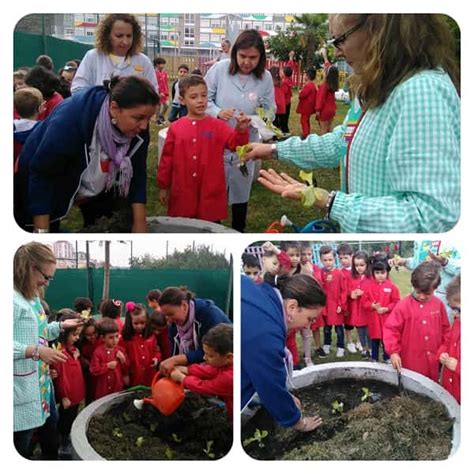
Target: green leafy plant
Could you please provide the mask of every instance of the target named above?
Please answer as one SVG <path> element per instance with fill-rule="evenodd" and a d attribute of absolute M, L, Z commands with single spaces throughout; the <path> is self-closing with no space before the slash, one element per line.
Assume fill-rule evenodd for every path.
<path fill-rule="evenodd" d="M 177 443 L 181 443 L 182 439 L 180 438 L 179 437 L 176 433 L 172 433 L 172 437 L 173 441 L 175 441 Z"/>
<path fill-rule="evenodd" d="M 361 401 L 364 402 L 370 400 L 370 398 L 373 394 L 370 390 L 370 389 L 366 387 L 362 387 L 362 390 L 363 394 L 361 398 Z"/>
<path fill-rule="evenodd" d="M 165 456 L 170 460 L 174 459 L 175 455 L 175 452 L 169 447 L 168 446 L 165 450 Z"/>
<path fill-rule="evenodd" d="M 342 414 L 343 412 L 344 403 L 343 402 L 339 402 L 336 400 L 335 399 L 332 403 L 332 414 Z"/>
<path fill-rule="evenodd" d="M 250 144 L 248 144 L 241 146 L 237 146 L 236 149 L 237 156 L 239 159 L 239 169 L 243 176 L 248 176 L 248 169 L 246 163 L 243 159 L 243 158 L 247 153 L 251 151 L 252 148 Z"/>
<path fill-rule="evenodd" d="M 158 423 L 152 423 L 150 426 L 150 430 L 153 434 L 157 429 L 158 427 Z"/>
<path fill-rule="evenodd" d="M 258 447 L 262 448 L 266 445 L 263 443 L 263 439 L 264 439 L 268 436 L 268 432 L 269 431 L 256 429 L 253 436 L 248 438 L 243 441 L 243 446 L 246 447 L 252 443 L 254 442 L 258 442 Z"/>
<path fill-rule="evenodd" d="M 141 448 L 143 445 L 145 441 L 145 438 L 141 436 L 137 438 L 135 442 L 136 447 Z"/>
<path fill-rule="evenodd" d="M 123 434 L 119 428 L 114 428 L 113 432 L 112 430 L 112 435 L 117 438 L 123 438 Z"/>
<path fill-rule="evenodd" d="M 215 459 L 215 455 L 212 451 L 213 446 L 214 442 L 213 440 L 208 440 L 206 443 L 206 448 L 204 449 L 203 450 L 206 455 L 211 459 Z"/>

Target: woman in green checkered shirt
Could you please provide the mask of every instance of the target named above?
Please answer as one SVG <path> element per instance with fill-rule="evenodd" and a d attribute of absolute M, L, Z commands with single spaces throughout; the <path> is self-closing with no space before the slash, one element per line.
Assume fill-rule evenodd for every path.
<path fill-rule="evenodd" d="M 460 99 L 457 91 L 458 81 L 458 68 L 453 46 L 453 36 L 448 26 L 446 16 L 431 14 L 338 14 L 330 16 L 330 30 L 336 58 L 345 58 L 353 70 L 357 86 L 356 93 L 363 110 L 360 120 L 355 127 L 349 128 L 346 121 L 332 132 L 322 136 L 310 135 L 305 141 L 295 137 L 276 144 L 253 144 L 247 159 L 272 158 L 291 162 L 304 169 L 338 166 L 344 159 L 347 187 L 346 192 L 321 189 L 314 191 L 316 207 L 326 210 L 328 217 L 340 223 L 341 232 L 443 232 L 452 228 L 458 220 L 460 212 Z M 305 186 L 284 174 L 262 170 L 259 181 L 272 191 L 293 199 L 300 199 Z"/>
<path fill-rule="evenodd" d="M 49 364 L 63 362 L 66 358 L 62 353 L 49 348 L 48 341 L 56 339 L 62 330 L 82 324 L 82 320 L 72 320 L 48 323 L 47 317 L 40 301 L 40 296 L 53 278 L 56 267 L 56 259 L 49 246 L 36 242 L 31 242 L 19 247 L 14 257 L 13 336 L 14 341 L 13 345 L 14 419 L 14 443 L 17 450 L 23 457 L 30 458 L 32 449 L 31 442 L 34 430 L 39 428 L 39 437 L 43 459 L 57 459 L 57 437 L 56 430 L 57 414 L 53 389 L 49 371 Z"/>

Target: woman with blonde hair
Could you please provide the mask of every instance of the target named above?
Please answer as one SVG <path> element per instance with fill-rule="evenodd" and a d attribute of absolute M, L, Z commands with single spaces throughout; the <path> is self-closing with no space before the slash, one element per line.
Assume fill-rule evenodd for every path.
<path fill-rule="evenodd" d="M 71 319 L 60 323 L 56 322 L 48 323 L 40 298 L 54 275 L 57 261 L 49 246 L 36 242 L 31 242 L 19 247 L 14 256 L 13 334 L 14 338 L 13 346 L 14 410 L 14 444 L 18 452 L 27 459 L 32 455 L 32 437 L 35 429 L 39 429 L 39 439 L 43 459 L 57 459 L 58 441 L 56 426 L 57 414 L 53 387 L 49 373 L 49 364 L 62 362 L 66 359 L 63 354 L 48 347 L 48 341 L 56 339 L 61 331 L 81 325 L 83 320 Z"/>
<path fill-rule="evenodd" d="M 458 65 L 455 59 L 453 38 L 445 16 L 432 14 L 338 14 L 329 16 L 329 28 L 332 36 L 328 43 L 334 47 L 336 59 L 344 58 L 353 71 L 356 87 L 355 93 L 362 106 L 362 113 L 358 122 L 351 128 L 346 122 L 323 136 L 311 135 L 304 141 L 294 137 L 274 145 L 254 144 L 246 159 L 274 158 L 291 162 L 305 169 L 337 166 L 345 159 L 346 191 L 315 189 L 315 206 L 326 211 L 326 216 L 340 223 L 341 232 L 443 232 L 452 228 L 460 216 L 460 99 L 458 93 Z M 274 192 L 293 199 L 300 199 L 305 186 L 285 174 L 279 175 L 273 170 L 261 171 L 260 182 Z"/>
<path fill-rule="evenodd" d="M 137 75 L 150 81 L 156 90 L 158 90 L 156 77 L 152 62 L 142 51 L 144 40 L 141 28 L 135 16 L 128 14 L 108 14 L 102 18 L 96 29 L 96 36 L 95 49 L 89 50 L 82 60 L 71 85 L 72 95 L 82 89 L 102 84 L 104 80 L 109 79 L 113 76 L 124 76 Z"/>

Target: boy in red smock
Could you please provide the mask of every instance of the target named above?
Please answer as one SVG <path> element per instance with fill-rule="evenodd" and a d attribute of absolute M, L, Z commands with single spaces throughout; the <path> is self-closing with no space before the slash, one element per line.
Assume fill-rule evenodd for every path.
<path fill-rule="evenodd" d="M 314 106 L 316 98 L 317 89 L 313 81 L 316 76 L 316 72 L 313 68 L 309 68 L 305 73 L 304 78 L 305 83 L 299 94 L 299 99 L 296 112 L 301 115 L 300 119 L 301 129 L 302 129 L 301 138 L 304 139 L 310 134 L 310 118 L 313 113 L 314 115 Z"/>
<path fill-rule="evenodd" d="M 72 425 L 77 415 L 80 403 L 85 399 L 85 387 L 80 360 L 80 353 L 75 344 L 79 339 L 82 327 L 73 327 L 75 328 L 65 329 L 60 335 L 58 340 L 61 345 L 61 353 L 68 358 L 65 362 L 54 364 L 51 368 L 56 371 L 57 375 L 54 381 L 57 397 L 59 400 L 59 412 L 58 429 L 60 436 L 60 453 L 69 449 L 70 442 L 69 437 Z M 58 320 L 61 321 L 80 318 L 80 315 L 71 309 L 63 309 L 58 312 Z"/>
<path fill-rule="evenodd" d="M 450 282 L 446 288 L 446 295 L 449 306 L 453 312 L 454 318 L 448 338 L 447 343 L 442 345 L 438 351 L 438 359 L 443 366 L 441 383 L 446 390 L 450 392 L 457 401 L 461 404 L 461 392 L 460 388 L 461 364 L 461 298 L 460 289 L 461 285 L 460 274 Z"/>
<path fill-rule="evenodd" d="M 94 350 L 97 348 L 100 343 L 97 336 L 97 329 L 96 322 L 93 318 L 89 318 L 85 322 L 79 339 L 78 346 L 80 350 L 80 359 L 86 390 L 86 404 L 89 404 L 93 400 L 94 388 L 93 384 L 94 380 L 90 373 L 90 364 Z"/>
<path fill-rule="evenodd" d="M 337 348 L 336 357 L 344 357 L 344 316 L 347 305 L 347 288 L 344 277 L 340 269 L 335 268 L 336 257 L 336 253 L 330 246 L 324 245 L 320 249 L 320 259 L 323 266 L 321 274 L 322 276 L 322 286 L 326 294 L 326 304 L 323 311 L 324 324 L 324 344 L 323 349 L 326 354 L 329 354 L 331 346 L 331 340 L 332 326 L 335 326 L 337 338 Z"/>
<path fill-rule="evenodd" d="M 128 367 L 128 363 L 125 355 L 122 349 L 118 346 L 119 338 L 119 328 L 115 321 L 109 318 L 103 318 L 98 325 L 98 331 L 101 343 L 95 350 L 92 357 L 90 365 L 90 372 L 94 379 L 94 400 L 109 394 L 121 391 L 124 387 L 124 379 L 127 375 Z"/>
<path fill-rule="evenodd" d="M 397 371 L 403 367 L 417 372 L 437 382 L 439 375 L 439 362 L 437 354 L 440 347 L 448 343 L 450 327 L 445 306 L 443 302 L 433 295 L 441 280 L 440 275 L 440 265 L 434 262 L 423 262 L 412 272 L 411 281 L 413 292 L 398 303 L 385 322 L 383 340 L 386 352 L 390 355 L 392 365 Z"/>
<path fill-rule="evenodd" d="M 223 399 L 225 403 L 229 420 L 232 421 L 233 407 L 233 330 L 232 325 L 222 323 L 215 326 L 207 332 L 203 338 L 203 347 L 205 364 L 192 364 L 187 367 L 178 366 L 171 374 L 171 378 L 176 381 L 184 383 L 184 387 L 196 393 L 212 396 L 216 396 Z"/>
<path fill-rule="evenodd" d="M 161 57 L 156 57 L 153 61 L 156 76 L 158 85 L 158 91 L 160 99 L 160 103 L 157 112 L 157 124 L 159 125 L 165 123 L 165 115 L 168 108 L 169 92 L 169 86 L 168 75 L 165 69 L 166 60 Z"/>
<path fill-rule="evenodd" d="M 285 99 L 285 113 L 282 121 L 282 125 L 281 129 L 283 133 L 288 133 L 290 132 L 288 123 L 291 110 L 292 95 L 293 87 L 293 79 L 292 81 L 293 69 L 289 66 L 285 66 L 283 69 L 283 73 L 282 88 L 284 93 Z"/>
<path fill-rule="evenodd" d="M 385 322 L 396 305 L 400 300 L 400 293 L 398 288 L 389 278 L 390 266 L 386 258 L 376 258 L 371 263 L 373 279 L 371 281 L 368 289 L 363 296 L 362 304 L 365 309 L 369 311 L 368 326 L 368 331 L 371 342 L 371 359 L 378 362 L 379 356 L 379 347 L 383 337 Z M 384 361 L 388 361 L 389 357 L 384 348 L 383 355 Z"/>
<path fill-rule="evenodd" d="M 187 108 L 188 114 L 172 124 L 169 129 L 158 168 L 157 180 L 160 202 L 168 208 L 168 216 L 196 218 L 209 221 L 219 222 L 227 217 L 227 196 L 223 157 L 225 148 L 235 151 L 236 147 L 248 143 L 250 119 L 241 113 L 236 117 L 237 125 L 235 130 L 222 120 L 206 115 L 208 90 L 205 80 L 199 75 L 190 75 L 180 80 L 179 84 L 180 98 Z"/>

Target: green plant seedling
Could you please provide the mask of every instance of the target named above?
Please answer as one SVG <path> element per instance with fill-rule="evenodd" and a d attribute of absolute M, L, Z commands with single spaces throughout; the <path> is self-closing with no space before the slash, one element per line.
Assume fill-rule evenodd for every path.
<path fill-rule="evenodd" d="M 143 445 L 145 441 L 145 438 L 141 436 L 136 439 L 135 444 L 138 448 L 141 448 Z"/>
<path fill-rule="evenodd" d="M 264 439 L 268 436 L 268 432 L 269 431 L 256 429 L 254 433 L 253 437 L 248 438 L 243 441 L 243 446 L 245 447 L 249 445 L 253 442 L 258 442 L 258 447 L 262 448 L 266 445 L 263 443 L 263 439 Z"/>
<path fill-rule="evenodd" d="M 204 449 L 203 450 L 206 455 L 211 459 L 215 459 L 215 455 L 212 451 L 212 449 L 214 442 L 213 440 L 208 440 L 206 443 L 206 448 Z"/>
<path fill-rule="evenodd" d="M 179 437 L 176 433 L 172 433 L 172 437 L 173 441 L 175 441 L 177 443 L 181 443 L 182 439 L 180 438 Z"/>
<path fill-rule="evenodd" d="M 236 147 L 236 152 L 239 159 L 239 169 L 243 176 L 248 176 L 248 169 L 246 163 L 243 159 L 244 156 L 252 149 L 251 145 L 247 144 L 245 145 Z"/>
<path fill-rule="evenodd" d="M 174 459 L 175 455 L 175 452 L 169 447 L 168 446 L 165 450 L 165 456 L 170 460 Z"/>
<path fill-rule="evenodd" d="M 123 438 L 123 434 L 119 428 L 114 428 L 113 432 L 112 430 L 112 435 L 115 437 L 119 438 Z"/>
<path fill-rule="evenodd" d="M 370 389 L 366 387 L 362 387 L 362 390 L 363 394 L 361 398 L 361 400 L 362 402 L 369 401 L 373 394 L 370 390 Z"/>
<path fill-rule="evenodd" d="M 332 414 L 342 414 L 343 412 L 344 403 L 343 402 L 339 402 L 336 400 L 332 402 Z"/>

